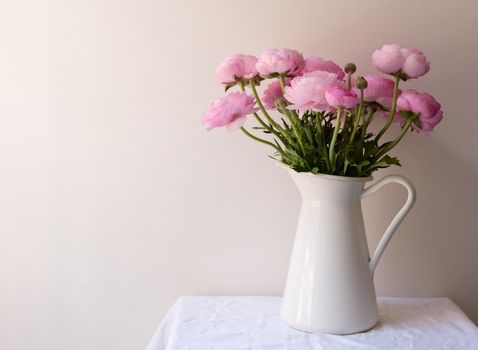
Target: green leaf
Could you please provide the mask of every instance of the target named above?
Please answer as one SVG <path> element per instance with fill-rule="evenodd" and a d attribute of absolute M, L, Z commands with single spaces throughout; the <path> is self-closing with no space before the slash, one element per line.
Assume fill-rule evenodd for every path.
<path fill-rule="evenodd" d="M 225 92 L 226 92 L 231 88 L 237 84 L 237 83 L 234 82 L 234 83 L 227 84 L 225 87 Z"/>
<path fill-rule="evenodd" d="M 378 162 L 374 163 L 367 168 L 367 171 L 370 172 L 377 170 L 381 168 L 386 168 L 390 166 L 391 165 L 396 165 L 401 166 L 400 162 L 399 162 L 398 158 L 389 156 L 390 155 L 386 155 Z"/>

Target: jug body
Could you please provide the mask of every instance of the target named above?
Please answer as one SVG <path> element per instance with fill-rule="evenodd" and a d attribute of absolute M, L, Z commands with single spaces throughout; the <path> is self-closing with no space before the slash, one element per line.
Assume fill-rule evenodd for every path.
<path fill-rule="evenodd" d="M 361 200 L 365 182 L 371 178 L 353 178 L 318 174 L 302 173 L 289 170 L 302 196 L 302 203 L 284 294 L 281 315 L 289 326 L 307 332 L 317 332 L 337 334 L 349 334 L 367 330 L 377 324 L 378 318 L 376 298 L 373 281 L 373 273 L 369 265 L 370 259 L 362 215 Z"/>

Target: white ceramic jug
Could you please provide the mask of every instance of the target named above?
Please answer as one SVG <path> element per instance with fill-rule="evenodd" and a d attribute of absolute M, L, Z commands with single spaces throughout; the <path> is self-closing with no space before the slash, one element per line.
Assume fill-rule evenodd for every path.
<path fill-rule="evenodd" d="M 299 173 L 289 168 L 290 173 L 302 196 L 302 205 L 285 288 L 281 314 L 288 325 L 301 331 L 340 334 L 348 334 L 364 331 L 373 327 L 378 321 L 377 303 L 373 281 L 373 274 L 378 262 L 396 229 L 414 204 L 415 198 L 415 191 L 412 183 L 402 176 L 395 175 L 386 177 L 364 190 L 364 184 L 373 178 L 358 178 L 306 173 Z M 408 191 L 407 201 L 389 225 L 370 260 L 369 252 L 365 233 L 361 203 L 362 199 L 374 193 L 388 183 L 397 183 L 403 185 Z"/>

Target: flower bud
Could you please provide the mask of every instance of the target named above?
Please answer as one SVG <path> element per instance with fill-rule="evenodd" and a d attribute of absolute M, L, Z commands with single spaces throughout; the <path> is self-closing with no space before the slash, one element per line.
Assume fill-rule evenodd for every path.
<path fill-rule="evenodd" d="M 356 87 L 361 90 L 362 90 L 366 89 L 368 85 L 367 80 L 363 77 L 362 76 L 358 78 L 356 82 Z"/>
<path fill-rule="evenodd" d="M 356 71 L 356 65 L 353 63 L 347 63 L 344 68 L 345 73 L 350 74 L 354 74 Z"/>

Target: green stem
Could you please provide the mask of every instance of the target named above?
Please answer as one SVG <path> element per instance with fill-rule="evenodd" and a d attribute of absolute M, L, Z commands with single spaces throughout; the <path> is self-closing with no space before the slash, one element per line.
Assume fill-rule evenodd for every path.
<path fill-rule="evenodd" d="M 334 149 L 338 134 L 340 127 L 341 120 L 340 120 L 342 112 L 342 108 L 337 109 L 337 115 L 335 128 L 334 131 L 330 145 L 329 150 L 329 158 L 333 168 L 335 168 L 335 156 Z"/>
<path fill-rule="evenodd" d="M 260 117 L 257 113 L 253 113 L 254 116 L 256 120 L 260 123 L 263 128 L 272 133 L 276 136 L 284 143 L 283 139 L 283 135 L 278 132 L 265 123 Z"/>
<path fill-rule="evenodd" d="M 272 119 L 266 110 L 257 92 L 254 82 L 250 82 L 251 89 L 258 105 L 261 111 L 269 122 L 282 133 L 285 131 L 281 126 Z"/>
<path fill-rule="evenodd" d="M 285 144 L 284 141 L 283 135 L 282 135 L 274 129 L 265 123 L 260 117 L 257 113 L 253 113 L 253 114 L 255 118 L 260 124 L 263 128 L 272 133 L 277 137 L 278 137 L 280 141 L 284 144 Z M 238 82 L 241 90 L 244 92 L 245 92 L 245 86 L 243 81 L 242 80 Z M 253 82 L 250 83 L 253 84 Z"/>
<path fill-rule="evenodd" d="M 410 128 L 414 120 L 409 118 L 403 127 L 400 133 L 394 141 L 385 147 L 377 153 L 376 158 L 379 158 L 385 155 L 397 145 L 402 139 Z"/>
<path fill-rule="evenodd" d="M 326 144 L 324 132 L 323 133 L 322 121 L 318 112 L 316 112 L 316 119 L 317 117 L 316 123 L 318 131 L 320 135 L 321 144 L 320 147 L 324 158 L 326 163 L 327 171 L 331 171 L 330 170 L 331 167 L 329 158 L 327 155 Z"/>
<path fill-rule="evenodd" d="M 369 125 L 372 120 L 374 115 L 377 111 L 378 110 L 374 107 L 372 107 L 370 112 L 366 120 L 366 129 L 367 129 Z"/>
<path fill-rule="evenodd" d="M 366 116 L 362 125 L 362 139 L 365 137 L 368 126 L 373 116 L 374 112 L 374 108 L 370 108 L 367 115 Z"/>
<path fill-rule="evenodd" d="M 255 87 L 254 82 L 250 82 L 251 89 L 258 105 L 260 109 L 266 118 L 271 124 L 271 126 L 267 125 L 259 116 L 257 113 L 254 113 L 256 120 L 265 128 L 276 136 L 285 146 L 285 140 L 287 140 L 290 144 L 294 144 L 294 141 L 286 131 L 286 130 L 273 120 L 267 112 L 261 100 L 258 95 L 257 91 Z M 275 127 L 278 131 L 274 130 Z M 242 83 L 240 87 L 243 87 Z"/>
<path fill-rule="evenodd" d="M 352 85 L 351 76 L 353 75 L 349 73 L 347 75 L 347 85 L 349 90 L 351 89 Z"/>
<path fill-rule="evenodd" d="M 283 94 L 285 93 L 286 84 L 285 80 L 285 76 L 284 74 L 280 74 L 279 77 L 279 79 L 281 87 Z"/>
<path fill-rule="evenodd" d="M 356 114 L 354 117 L 354 121 L 353 130 L 349 140 L 349 144 L 352 144 L 353 141 L 357 130 L 360 118 L 362 111 L 364 95 L 363 89 L 360 89 L 360 99 L 358 107 L 356 110 Z"/>
<path fill-rule="evenodd" d="M 263 127 L 270 131 L 272 131 L 270 127 L 261 119 L 257 113 L 253 113 L 253 114 L 256 119 L 261 125 Z M 245 87 L 243 82 L 241 81 L 239 81 L 239 85 L 242 91 L 245 92 Z"/>
<path fill-rule="evenodd" d="M 305 158 L 305 148 L 304 148 L 302 136 L 297 127 L 295 123 L 291 121 L 291 125 L 299 143 L 303 155 Z"/>
<path fill-rule="evenodd" d="M 291 115 L 292 115 L 295 122 L 298 123 L 300 119 L 298 113 L 297 114 L 296 110 L 291 110 Z"/>
<path fill-rule="evenodd" d="M 281 149 L 272 143 L 266 140 L 260 138 L 254 135 L 249 132 L 243 127 L 240 127 L 241 131 L 254 140 L 264 144 L 268 145 L 272 147 L 278 152 L 282 154 L 283 153 Z"/>
<path fill-rule="evenodd" d="M 319 112 L 315 112 L 317 120 L 316 118 L 316 122 L 317 128 L 319 132 L 319 133 L 323 134 L 323 128 L 321 123 L 322 121 L 320 117 Z"/>
<path fill-rule="evenodd" d="M 298 124 L 299 119 L 295 111 L 293 110 L 288 110 L 286 106 L 283 105 L 278 107 L 280 110 L 282 114 L 287 115 L 285 116 L 289 119 L 292 128 L 299 144 L 303 156 L 305 156 L 305 148 L 304 148 L 302 136 L 297 127 L 297 122 Z"/>
<path fill-rule="evenodd" d="M 238 82 L 240 87 L 243 92 L 245 92 L 245 87 L 243 81 L 242 80 Z"/>
<path fill-rule="evenodd" d="M 388 129 L 392 123 L 395 116 L 396 106 L 398 95 L 398 90 L 400 78 L 400 74 L 397 74 L 395 78 L 393 93 L 392 100 L 392 104 L 389 117 L 385 125 L 376 136 L 375 141 L 378 143 L 379 140 L 384 134 Z"/>

